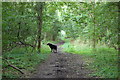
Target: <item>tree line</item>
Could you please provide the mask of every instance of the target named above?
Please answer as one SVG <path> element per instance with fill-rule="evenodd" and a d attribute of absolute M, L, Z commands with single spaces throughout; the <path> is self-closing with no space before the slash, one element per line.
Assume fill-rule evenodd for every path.
<path fill-rule="evenodd" d="M 3 2 L 2 5 L 3 9 L 2 10 L 2 27 L 3 47 L 3 52 L 9 51 L 19 45 L 32 47 L 33 49 L 37 48 L 37 49 L 40 54 L 41 42 L 41 41 L 45 41 L 50 40 L 54 41 L 58 40 L 62 40 L 60 36 L 60 33 L 62 30 L 66 32 L 66 36 L 65 37 L 66 39 L 71 38 L 75 39 L 79 37 L 84 41 L 92 41 L 93 47 L 94 48 L 98 43 L 103 44 L 105 44 L 118 50 L 120 50 L 119 43 L 118 44 L 119 27 L 118 18 L 120 6 L 118 2 L 106 2 L 102 3 L 98 2 L 96 3 L 92 2 L 92 3 L 72 2 L 29 2 L 31 3 L 23 2 Z"/>

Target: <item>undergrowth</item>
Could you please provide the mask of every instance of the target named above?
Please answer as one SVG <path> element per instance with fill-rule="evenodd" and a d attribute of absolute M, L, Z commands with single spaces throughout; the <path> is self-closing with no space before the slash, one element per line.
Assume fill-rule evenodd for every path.
<path fill-rule="evenodd" d="M 89 45 L 85 44 L 81 44 L 77 42 L 72 43 L 68 42 L 63 45 L 62 46 L 65 52 L 69 53 L 78 54 L 82 55 L 83 56 L 85 61 L 87 65 L 86 67 L 93 71 L 92 75 L 91 73 L 90 76 L 94 76 L 104 78 L 117 78 L 118 76 L 118 53 L 115 49 L 111 48 L 109 48 L 106 46 L 97 46 L 96 50 L 94 52 L 92 49 Z"/>
<path fill-rule="evenodd" d="M 95 70 L 96 72 L 91 75 L 92 76 L 96 76 L 106 78 L 118 78 L 118 51 L 114 50 L 116 49 L 109 48 L 105 47 L 107 48 L 98 48 L 95 53 L 92 57 L 94 60 L 93 64 L 92 62 L 91 64 L 91 68 Z"/>
<path fill-rule="evenodd" d="M 26 73 L 26 72 L 30 72 L 30 73 L 34 71 L 36 66 L 37 65 L 44 61 L 48 56 L 50 53 L 50 51 L 47 45 L 42 45 L 41 52 L 40 54 L 36 53 L 38 52 L 34 50 L 33 52 L 31 48 L 26 48 L 28 49 L 24 48 L 18 48 L 18 47 L 9 52 L 3 54 L 3 58 L 6 58 L 9 62 L 11 64 L 17 67 L 22 70 L 22 71 Z M 18 78 L 22 76 L 19 71 L 16 70 L 11 67 L 10 68 L 5 60 L 3 60 L 3 78 Z"/>

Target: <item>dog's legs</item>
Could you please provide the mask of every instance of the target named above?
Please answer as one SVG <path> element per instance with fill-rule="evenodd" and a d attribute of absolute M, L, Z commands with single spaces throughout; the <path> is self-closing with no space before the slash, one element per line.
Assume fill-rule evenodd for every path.
<path fill-rule="evenodd" d="M 56 52 L 57 54 L 57 49 L 55 50 Z"/>
<path fill-rule="evenodd" d="M 54 49 L 54 53 L 57 53 L 57 51 L 58 50 Z"/>
<path fill-rule="evenodd" d="M 53 54 L 54 53 L 54 49 L 52 49 Z"/>
<path fill-rule="evenodd" d="M 53 52 L 52 48 L 51 51 L 52 52 Z"/>

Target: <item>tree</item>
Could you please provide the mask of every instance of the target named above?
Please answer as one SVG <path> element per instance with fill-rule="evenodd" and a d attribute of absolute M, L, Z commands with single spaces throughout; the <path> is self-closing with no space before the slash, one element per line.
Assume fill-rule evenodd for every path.
<path fill-rule="evenodd" d="M 43 10 L 44 2 L 38 2 L 40 3 L 36 3 L 37 16 L 38 22 L 38 35 L 37 33 L 38 39 L 38 44 L 37 49 L 38 47 L 38 51 L 40 54 L 41 42 L 41 36 L 42 26 L 42 22 Z"/>

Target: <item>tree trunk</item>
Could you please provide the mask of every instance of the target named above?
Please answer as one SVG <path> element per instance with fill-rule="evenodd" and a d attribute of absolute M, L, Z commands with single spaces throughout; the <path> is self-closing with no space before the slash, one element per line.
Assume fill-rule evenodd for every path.
<path fill-rule="evenodd" d="M 118 24 L 118 50 L 120 53 L 120 40 L 119 42 L 120 38 L 120 29 L 119 24 L 120 26 L 120 21 L 118 20 L 119 21 Z M 120 11 L 120 6 L 120 2 L 118 2 L 118 11 Z M 119 18 L 118 19 L 120 18 L 120 12 L 118 14 Z"/>
<path fill-rule="evenodd" d="M 95 14 L 95 10 L 94 10 L 93 19 L 94 24 L 93 31 L 94 29 L 93 34 L 93 47 L 95 50 L 96 46 L 96 27 Z M 95 9 L 94 5 L 95 7 L 95 2 L 93 5 L 93 10 L 94 8 Z"/>
<path fill-rule="evenodd" d="M 55 32 L 52 37 L 52 41 L 55 41 L 56 39 L 56 37 Z"/>
<path fill-rule="evenodd" d="M 38 41 L 37 39 L 38 43 L 38 47 L 37 45 L 38 53 L 42 52 L 40 51 L 41 45 L 41 37 L 42 25 L 42 16 L 43 6 L 43 2 L 38 2 L 36 6 L 36 8 L 38 15 L 37 17 L 38 21 L 38 32 L 37 37 L 38 35 Z"/>
<path fill-rule="evenodd" d="M 93 38 L 93 48 L 96 48 L 96 36 L 95 31 L 96 33 L 95 26 L 95 17 L 94 19 L 94 27 Z"/>

